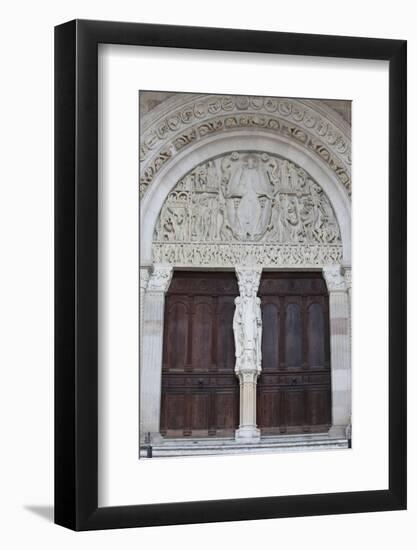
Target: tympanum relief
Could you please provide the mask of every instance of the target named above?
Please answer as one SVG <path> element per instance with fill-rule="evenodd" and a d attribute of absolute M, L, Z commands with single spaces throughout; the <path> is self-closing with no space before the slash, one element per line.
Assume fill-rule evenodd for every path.
<path fill-rule="evenodd" d="M 342 246 L 339 227 L 332 206 L 319 184 L 312 179 L 306 171 L 289 161 L 269 154 L 256 152 L 233 152 L 202 163 L 180 180 L 168 196 L 161 211 L 154 233 L 154 259 L 158 262 L 166 262 L 178 265 L 201 264 L 232 265 L 248 263 L 249 259 L 263 265 L 318 265 L 341 262 Z"/>

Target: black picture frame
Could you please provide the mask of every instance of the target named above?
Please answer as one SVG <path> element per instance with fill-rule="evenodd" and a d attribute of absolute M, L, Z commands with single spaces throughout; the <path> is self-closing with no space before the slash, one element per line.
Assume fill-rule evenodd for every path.
<path fill-rule="evenodd" d="M 319 515 L 379 511 L 406 509 L 406 112 L 406 40 L 394 40 L 212 28 L 205 28 L 97 21 L 74 20 L 55 27 L 55 523 L 74 530 L 86 530 Z M 98 507 L 98 313 L 98 44 L 136 45 L 361 59 L 388 60 L 389 66 L 389 488 L 385 490 L 269 497 L 111 507 Z"/>

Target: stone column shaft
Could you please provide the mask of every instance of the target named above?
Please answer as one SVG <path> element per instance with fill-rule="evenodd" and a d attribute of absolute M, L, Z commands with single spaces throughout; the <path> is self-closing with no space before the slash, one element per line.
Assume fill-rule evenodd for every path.
<path fill-rule="evenodd" d="M 256 427 L 256 395 L 258 372 L 241 373 L 239 374 L 240 386 L 240 430 Z"/>
<path fill-rule="evenodd" d="M 330 335 L 331 370 L 332 398 L 332 427 L 329 434 L 339 437 L 349 436 L 351 419 L 351 376 L 350 319 L 349 296 L 346 282 L 341 272 L 341 266 L 327 266 L 323 271 L 329 293 Z"/>
<path fill-rule="evenodd" d="M 146 289 L 149 281 L 150 273 L 150 267 L 140 267 L 140 292 L 139 301 L 140 305 L 139 320 L 139 334 L 140 340 L 139 338 L 140 346 L 139 345 L 140 353 L 140 364 L 142 364 L 142 358 L 143 336 L 144 312 L 144 305 Z"/>
<path fill-rule="evenodd" d="M 155 265 L 147 287 L 144 299 L 142 345 L 143 352 L 141 354 L 142 361 L 140 375 L 140 435 L 141 443 L 146 441 L 155 444 L 161 440 L 160 429 L 161 387 L 164 319 L 165 295 L 172 278 L 172 266 Z"/>

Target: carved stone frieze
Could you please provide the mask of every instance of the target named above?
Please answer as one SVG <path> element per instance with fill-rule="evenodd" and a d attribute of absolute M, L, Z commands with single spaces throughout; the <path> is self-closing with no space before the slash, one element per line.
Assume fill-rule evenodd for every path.
<path fill-rule="evenodd" d="M 215 243 L 191 242 L 171 243 L 153 243 L 153 257 L 156 262 L 170 263 L 178 267 L 233 267 L 238 264 L 251 265 L 259 264 L 265 267 L 290 266 L 297 267 L 313 267 L 331 264 L 341 264 L 343 254 L 342 245 L 292 245 L 265 243 Z"/>
<path fill-rule="evenodd" d="M 298 100 L 261 97 L 237 96 L 197 96 L 187 104 L 172 111 L 155 120 L 148 126 L 144 125 L 141 133 L 140 156 L 141 165 L 140 176 L 140 192 L 142 196 L 152 182 L 156 174 L 164 164 L 185 147 L 212 134 L 240 128 L 271 131 L 285 136 L 308 148 L 316 154 L 331 168 L 350 194 L 351 190 L 350 170 L 351 160 L 350 137 L 334 123 L 306 104 Z"/>

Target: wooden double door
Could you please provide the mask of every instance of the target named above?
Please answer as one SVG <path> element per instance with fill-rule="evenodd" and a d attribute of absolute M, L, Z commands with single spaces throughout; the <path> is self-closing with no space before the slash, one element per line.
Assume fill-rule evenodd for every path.
<path fill-rule="evenodd" d="M 239 423 L 239 384 L 234 372 L 235 354 L 233 329 L 234 299 L 239 293 L 235 272 L 191 272 L 179 271 L 174 273 L 165 303 L 161 414 L 161 434 L 167 437 L 221 437 L 232 436 Z M 262 340 L 262 373 L 258 380 L 257 393 L 257 422 L 263 434 L 302 433 L 326 431 L 331 423 L 331 404 L 328 297 L 324 281 L 319 273 L 293 273 L 263 272 L 258 294 L 261 299 L 263 333 Z"/>

